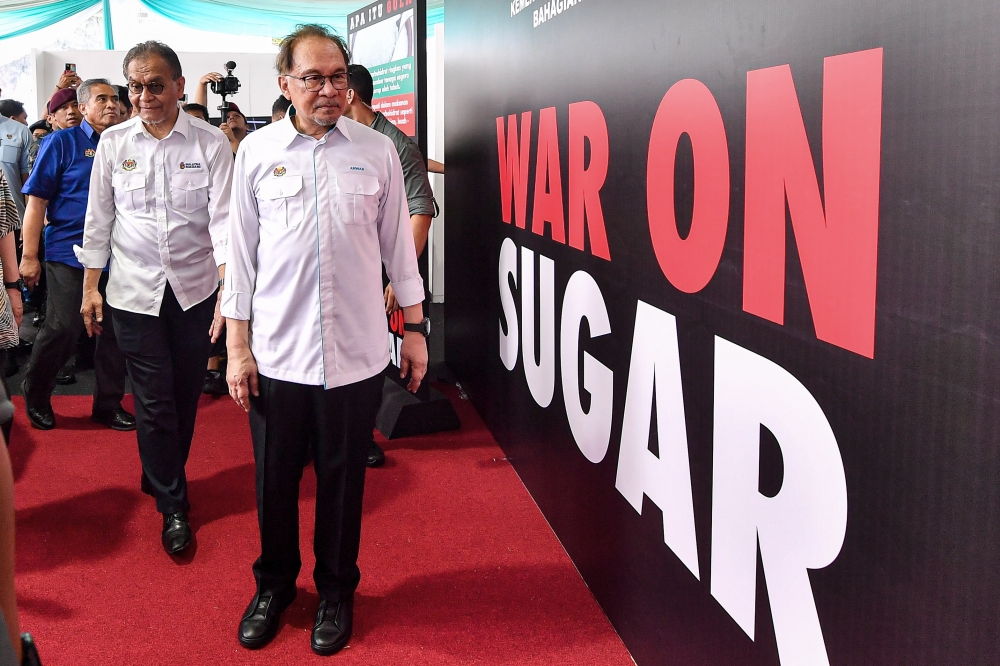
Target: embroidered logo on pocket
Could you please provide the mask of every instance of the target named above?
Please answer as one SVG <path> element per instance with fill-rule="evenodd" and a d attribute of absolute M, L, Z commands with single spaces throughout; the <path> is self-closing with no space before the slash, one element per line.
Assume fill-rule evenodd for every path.
<path fill-rule="evenodd" d="M 93 158 L 97 152 L 93 149 L 87 148 L 84 153 L 85 157 L 92 158 Z"/>
<path fill-rule="evenodd" d="M 126 159 L 122 164 L 122 169 L 126 171 L 132 171 L 136 168 L 137 164 L 134 159 Z"/>
<path fill-rule="evenodd" d="M 277 166 L 273 171 L 273 175 L 276 177 L 280 177 L 285 175 L 286 173 L 286 168 L 283 166 Z"/>

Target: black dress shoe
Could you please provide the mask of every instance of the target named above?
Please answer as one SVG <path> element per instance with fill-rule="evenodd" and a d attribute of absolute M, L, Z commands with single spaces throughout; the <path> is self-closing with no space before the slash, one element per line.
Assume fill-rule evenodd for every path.
<path fill-rule="evenodd" d="M 92 413 L 91 420 L 95 422 L 117 431 L 134 431 L 136 427 L 135 417 L 120 407 L 112 412 L 96 412 Z"/>
<path fill-rule="evenodd" d="M 55 383 L 58 385 L 70 385 L 75 384 L 77 380 L 75 375 L 74 368 L 67 366 L 59 370 L 55 377 Z"/>
<path fill-rule="evenodd" d="M 288 597 L 277 600 L 274 596 L 257 594 L 253 597 L 242 618 L 238 628 L 238 641 L 244 647 L 250 649 L 258 649 L 263 647 L 271 641 L 277 633 L 279 626 L 280 615 L 295 599 L 296 591 Z"/>
<path fill-rule="evenodd" d="M 228 395 L 229 391 L 226 379 L 220 370 L 207 370 L 202 392 L 209 395 L 222 396 Z"/>
<path fill-rule="evenodd" d="M 44 430 L 50 430 L 56 427 L 54 414 L 50 406 L 37 407 L 27 406 L 26 411 L 31 426 L 37 429 Z"/>
<path fill-rule="evenodd" d="M 328 656 L 336 653 L 346 646 L 351 637 L 353 625 L 353 600 L 338 602 L 329 602 L 325 600 L 321 600 L 311 636 L 311 649 L 320 656 Z"/>
<path fill-rule="evenodd" d="M 369 448 L 366 463 L 367 467 L 374 468 L 380 467 L 385 464 L 386 457 L 384 452 L 381 447 L 372 441 Z"/>
<path fill-rule="evenodd" d="M 176 513 L 163 514 L 163 528 L 161 536 L 161 540 L 163 547 L 167 553 L 172 555 L 179 553 L 187 548 L 191 543 L 193 535 L 185 512 L 174 512 Z"/>

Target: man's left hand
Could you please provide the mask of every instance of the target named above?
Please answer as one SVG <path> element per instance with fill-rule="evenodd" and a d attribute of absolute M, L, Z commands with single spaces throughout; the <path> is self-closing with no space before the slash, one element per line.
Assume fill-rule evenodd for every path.
<path fill-rule="evenodd" d="M 222 292 L 221 289 L 218 293 L 217 302 L 216 302 L 213 321 L 209 330 L 209 335 L 213 344 L 217 341 L 222 332 L 225 323 L 225 319 L 221 314 L 221 302 Z"/>
<path fill-rule="evenodd" d="M 425 338 L 420 332 L 407 332 L 404 335 L 401 350 L 400 377 L 404 378 L 410 371 L 410 379 L 407 389 L 415 394 L 422 380 L 426 374 L 428 361 L 428 355 Z"/>

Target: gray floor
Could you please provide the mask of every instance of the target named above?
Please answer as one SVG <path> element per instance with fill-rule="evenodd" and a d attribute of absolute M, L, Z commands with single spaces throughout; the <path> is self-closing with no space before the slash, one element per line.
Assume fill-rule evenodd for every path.
<path fill-rule="evenodd" d="M 430 370 L 429 375 L 433 381 L 450 381 L 450 374 L 444 364 L 444 304 L 431 304 L 429 315 L 432 321 L 432 334 L 428 341 L 429 345 L 428 349 Z M 85 369 L 76 371 L 76 383 L 64 386 L 56 386 L 54 395 L 92 395 L 94 388 L 94 369 Z M 15 358 L 20 366 L 19 371 L 8 379 L 12 395 L 22 395 L 21 386 L 31 349 L 27 346 L 16 349 Z M 35 313 L 26 313 L 20 332 L 22 341 L 32 342 L 39 331 L 32 321 Z M 127 384 L 126 391 L 131 390 Z"/>

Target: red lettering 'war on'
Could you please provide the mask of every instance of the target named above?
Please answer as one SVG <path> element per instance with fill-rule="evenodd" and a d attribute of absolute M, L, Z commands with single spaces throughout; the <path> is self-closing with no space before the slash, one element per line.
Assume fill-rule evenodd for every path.
<path fill-rule="evenodd" d="M 823 197 L 789 64 L 752 71 L 747 73 L 745 171 L 743 311 L 779 324 L 784 323 L 786 202 L 817 338 L 867 358 L 874 358 L 882 102 L 882 48 L 829 57 L 824 60 L 822 132 Z M 673 84 L 661 100 L 651 131 L 647 164 L 646 197 L 650 239 L 660 268 L 669 283 L 684 293 L 697 293 L 707 286 L 720 264 L 728 228 L 731 191 L 729 147 L 720 108 L 708 87 L 693 78 Z M 530 226 L 531 232 L 585 252 L 586 240 L 592 255 L 611 260 L 600 196 L 607 174 L 610 151 L 606 119 L 597 103 L 587 101 L 569 104 L 568 217 L 564 205 L 556 107 L 539 110 Z M 529 229 L 528 208 L 533 112 L 496 118 L 502 220 Z M 688 135 L 694 157 L 694 203 L 690 233 L 682 239 L 676 225 L 674 179 L 676 148 L 682 135 Z"/>

